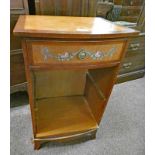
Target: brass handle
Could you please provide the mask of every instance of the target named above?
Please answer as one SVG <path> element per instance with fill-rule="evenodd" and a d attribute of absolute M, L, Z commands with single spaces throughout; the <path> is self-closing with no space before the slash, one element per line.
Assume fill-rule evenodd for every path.
<path fill-rule="evenodd" d="M 133 1 L 132 2 L 131 0 L 130 5 L 133 5 Z"/>
<path fill-rule="evenodd" d="M 130 61 L 129 63 L 125 63 L 124 62 L 123 67 L 127 69 L 131 67 L 132 63 Z"/>
<path fill-rule="evenodd" d="M 130 15 L 130 11 L 127 11 L 127 14 Z"/>
<path fill-rule="evenodd" d="M 132 48 L 132 50 L 136 51 L 138 48 L 139 47 L 136 47 Z"/>
<path fill-rule="evenodd" d="M 140 45 L 140 43 L 134 43 L 129 46 L 133 47 L 139 47 Z"/>

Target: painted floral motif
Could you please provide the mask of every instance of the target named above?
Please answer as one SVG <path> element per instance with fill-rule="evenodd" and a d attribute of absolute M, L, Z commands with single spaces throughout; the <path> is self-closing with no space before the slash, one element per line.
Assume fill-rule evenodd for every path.
<path fill-rule="evenodd" d="M 75 52 L 67 52 L 60 54 L 52 54 L 52 52 L 49 52 L 48 48 L 46 47 L 44 48 L 43 48 L 41 52 L 44 57 L 44 59 L 45 61 L 50 58 L 53 58 L 59 61 L 69 61 L 73 59 L 74 57 L 78 57 L 81 60 L 85 59 L 86 57 L 90 57 L 94 60 L 101 60 L 105 57 L 112 57 L 113 55 L 116 51 L 116 47 L 111 48 L 110 50 L 106 52 L 107 51 L 98 51 L 94 52 L 88 51 L 84 49 L 80 49 L 79 51 Z"/>

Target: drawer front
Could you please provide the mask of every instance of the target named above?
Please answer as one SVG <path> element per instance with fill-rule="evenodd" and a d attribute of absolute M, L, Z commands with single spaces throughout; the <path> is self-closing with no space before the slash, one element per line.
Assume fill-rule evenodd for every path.
<path fill-rule="evenodd" d="M 125 73 L 132 71 L 139 70 L 139 69 L 143 69 L 145 66 L 145 54 L 144 50 L 138 50 L 136 51 L 129 51 L 127 52 L 125 57 L 121 65 L 120 72 L 120 74 Z"/>
<path fill-rule="evenodd" d="M 11 51 L 14 50 L 21 49 L 21 38 L 19 37 L 15 37 L 15 35 L 13 33 L 13 29 L 19 17 L 19 15 L 10 15 L 11 19 L 10 17 L 10 47 Z"/>
<path fill-rule="evenodd" d="M 11 12 L 10 10 L 11 14 L 28 14 L 29 10 L 28 9 L 28 0 L 10 0 L 10 8 Z"/>
<path fill-rule="evenodd" d="M 138 19 L 138 16 L 119 16 L 118 21 L 124 21 L 136 23 Z"/>
<path fill-rule="evenodd" d="M 114 4 L 117 5 L 122 5 L 123 0 L 113 0 Z"/>
<path fill-rule="evenodd" d="M 106 17 L 107 13 L 113 8 L 113 3 L 108 3 L 104 2 L 106 3 L 101 2 L 97 4 L 97 11 L 96 12 L 97 16 Z"/>
<path fill-rule="evenodd" d="M 11 86 L 18 84 L 20 84 L 26 82 L 25 70 L 24 63 L 23 54 L 21 53 L 17 53 L 19 52 L 15 53 L 15 52 L 11 54 L 10 61 L 10 80 Z"/>
<path fill-rule="evenodd" d="M 145 37 L 143 36 L 138 37 L 134 38 L 129 42 L 128 51 L 136 51 L 142 49 L 146 48 L 145 47 Z"/>
<path fill-rule="evenodd" d="M 116 41 L 112 43 L 110 42 L 51 42 L 39 41 L 37 42 L 33 41 L 33 42 L 28 43 L 28 48 L 29 46 L 31 52 L 29 58 L 32 65 L 37 65 L 56 64 L 79 64 L 100 63 L 107 62 L 118 61 L 120 60 L 123 47 L 124 43 L 123 41 L 116 42 Z"/>
<path fill-rule="evenodd" d="M 132 9 L 134 8 L 129 8 L 123 7 L 121 11 L 121 16 L 139 16 L 139 15 L 141 11 L 141 9 L 140 8 L 136 8 Z"/>
<path fill-rule="evenodd" d="M 128 6 L 139 6 L 143 5 L 143 1 L 145 0 L 124 0 L 123 3 L 123 5 Z"/>
<path fill-rule="evenodd" d="M 10 8 L 13 9 L 24 9 L 24 7 L 23 0 L 10 0 Z"/>
<path fill-rule="evenodd" d="M 113 1 L 115 5 L 119 5 L 132 6 L 139 6 L 143 5 L 144 0 L 113 0 Z"/>

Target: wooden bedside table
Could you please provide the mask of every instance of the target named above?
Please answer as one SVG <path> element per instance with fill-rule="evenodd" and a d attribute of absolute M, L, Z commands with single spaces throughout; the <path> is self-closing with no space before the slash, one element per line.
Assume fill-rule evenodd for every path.
<path fill-rule="evenodd" d="M 39 150 L 41 143 L 46 142 L 46 141 L 67 142 L 81 141 L 87 139 L 91 139 L 95 138 L 96 133 L 117 76 L 121 61 L 125 53 L 129 38 L 138 35 L 139 32 L 125 27 L 115 25 L 108 21 L 101 18 L 89 17 L 74 17 L 52 16 L 28 16 L 20 16 L 14 30 L 15 35 L 23 37 L 22 45 L 24 53 L 25 66 L 28 84 L 29 99 L 31 111 L 33 129 L 34 139 L 34 148 Z"/>

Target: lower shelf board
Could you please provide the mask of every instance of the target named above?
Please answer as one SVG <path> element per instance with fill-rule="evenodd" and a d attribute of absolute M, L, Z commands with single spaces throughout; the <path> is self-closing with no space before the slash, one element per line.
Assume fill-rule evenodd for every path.
<path fill-rule="evenodd" d="M 86 132 L 97 129 L 98 125 L 92 113 L 88 103 L 87 102 L 84 97 L 85 96 L 73 96 L 69 97 L 63 97 L 49 98 L 36 100 L 36 108 L 37 106 L 36 113 L 36 118 L 37 132 L 35 136 L 36 138 L 59 137 L 63 136 L 61 137 L 72 135 L 78 135 L 79 133 Z"/>

